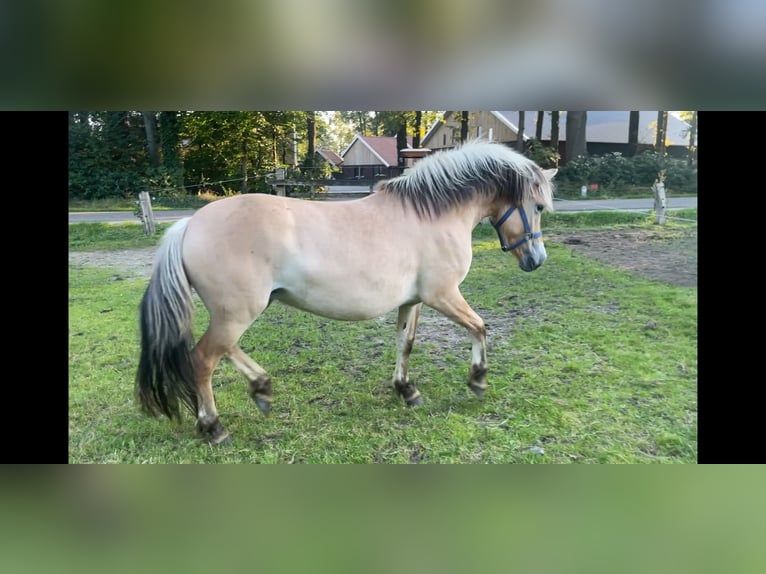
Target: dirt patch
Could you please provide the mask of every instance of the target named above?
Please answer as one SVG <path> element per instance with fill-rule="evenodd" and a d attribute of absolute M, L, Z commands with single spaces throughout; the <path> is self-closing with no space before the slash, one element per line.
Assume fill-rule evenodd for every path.
<path fill-rule="evenodd" d="M 95 267 L 110 267 L 128 276 L 149 278 L 151 275 L 154 257 L 157 247 L 109 251 L 81 251 L 69 252 L 69 264 L 74 267 L 90 266 Z"/>
<path fill-rule="evenodd" d="M 697 227 L 668 233 L 652 229 L 593 231 L 577 231 L 545 235 L 547 240 L 559 243 L 600 262 L 674 285 L 692 287 L 697 287 Z M 156 247 L 151 248 L 111 251 L 69 252 L 69 265 L 111 267 L 129 276 L 150 277 Z"/>
<path fill-rule="evenodd" d="M 674 285 L 688 287 L 696 287 L 698 254 L 697 247 L 697 229 L 693 228 L 670 233 L 650 229 L 594 231 L 580 231 L 546 235 L 547 240 L 557 242 L 600 262 Z"/>

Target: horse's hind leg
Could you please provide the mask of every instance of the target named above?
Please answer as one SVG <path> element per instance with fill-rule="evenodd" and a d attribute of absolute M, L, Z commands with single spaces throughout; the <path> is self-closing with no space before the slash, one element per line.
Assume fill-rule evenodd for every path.
<path fill-rule="evenodd" d="M 195 363 L 196 385 L 198 400 L 197 429 L 210 444 L 214 445 L 231 442 L 230 435 L 220 422 L 212 388 L 212 376 L 221 358 L 234 350 L 238 350 L 237 342 L 250 323 L 236 323 L 220 320 L 212 317 L 208 328 L 195 347 L 193 355 Z"/>
<path fill-rule="evenodd" d="M 270 413 L 272 398 L 271 380 L 267 372 L 256 362 L 243 351 L 239 346 L 235 346 L 229 353 L 229 358 L 236 369 L 242 373 L 249 382 L 250 387 L 249 392 L 251 397 L 262 412 L 267 415 Z"/>
<path fill-rule="evenodd" d="M 423 398 L 415 386 L 409 382 L 408 372 L 410 356 L 422 305 L 419 303 L 414 305 L 404 305 L 399 308 L 397 324 L 397 359 L 393 379 L 394 386 L 398 392 L 409 406 L 418 406 L 423 404 Z"/>
<path fill-rule="evenodd" d="M 212 445 L 231 442 L 230 435 L 220 422 L 212 388 L 212 375 L 221 358 L 227 351 L 226 345 L 217 338 L 213 330 L 209 328 L 196 345 L 193 354 L 193 359 L 195 364 L 196 386 L 198 402 L 197 423 L 197 429 L 204 438 Z"/>

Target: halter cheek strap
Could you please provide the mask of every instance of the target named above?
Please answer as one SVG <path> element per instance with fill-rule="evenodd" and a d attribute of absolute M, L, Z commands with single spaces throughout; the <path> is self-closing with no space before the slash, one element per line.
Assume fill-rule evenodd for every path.
<path fill-rule="evenodd" d="M 517 208 L 515 207 L 510 207 L 498 221 L 493 224 L 498 236 L 503 251 L 511 251 L 524 244 L 529 240 L 542 237 L 542 232 L 540 231 L 532 233 L 525 210 L 520 208 L 519 212 L 523 223 L 525 233 L 523 237 L 512 245 L 508 246 L 500 232 L 500 228 L 504 222 L 508 219 Z"/>

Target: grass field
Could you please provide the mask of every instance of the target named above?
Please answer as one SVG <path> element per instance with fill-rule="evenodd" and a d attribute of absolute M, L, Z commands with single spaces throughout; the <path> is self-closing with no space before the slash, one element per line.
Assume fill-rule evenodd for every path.
<path fill-rule="evenodd" d="M 213 379 L 221 421 L 232 432 L 233 444 L 213 448 L 196 438 L 191 415 L 180 424 L 142 416 L 132 398 L 138 348 L 137 307 L 147 280 L 122 276 L 107 268 L 70 268 L 69 305 L 69 461 L 82 463 L 696 463 L 697 447 L 697 289 L 670 286 L 603 265 L 553 242 L 547 242 L 549 261 L 535 273 L 522 273 L 511 258 L 498 249 L 493 230 L 480 226 L 475 234 L 473 266 L 462 288 L 465 298 L 485 320 L 489 333 L 489 388 L 483 400 L 477 400 L 465 385 L 470 364 L 470 343 L 465 332 L 436 313 L 425 308 L 411 357 L 410 374 L 427 402 L 421 409 L 407 409 L 393 391 L 390 381 L 395 359 L 395 311 L 377 320 L 348 323 L 330 321 L 279 305 L 272 305 L 242 337 L 241 346 L 269 371 L 275 384 L 272 416 L 264 418 L 247 396 L 244 378 L 227 363 L 221 363 Z M 114 226 L 70 225 L 70 249 L 107 249 L 152 245 L 158 238 L 145 238 L 138 225 Z M 543 229 L 601 225 L 649 225 L 646 215 L 618 213 L 610 220 L 592 221 L 587 214 L 551 214 Z M 206 324 L 205 310 L 199 303 L 194 330 L 200 335 Z"/>

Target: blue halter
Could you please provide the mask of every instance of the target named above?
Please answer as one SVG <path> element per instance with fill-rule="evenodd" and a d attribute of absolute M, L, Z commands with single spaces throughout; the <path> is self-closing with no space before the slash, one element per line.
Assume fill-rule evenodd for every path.
<path fill-rule="evenodd" d="M 505 251 L 512 251 L 530 240 L 542 237 L 542 232 L 540 231 L 533 233 L 531 231 L 527 216 L 524 209 L 519 210 L 523 223 L 525 234 L 522 238 L 510 246 L 506 244 L 503 237 L 500 232 L 500 228 L 502 225 L 511 215 L 516 209 L 517 209 L 515 206 L 509 208 L 501 218 L 497 222 L 493 224 L 499 238 L 502 250 Z"/>

